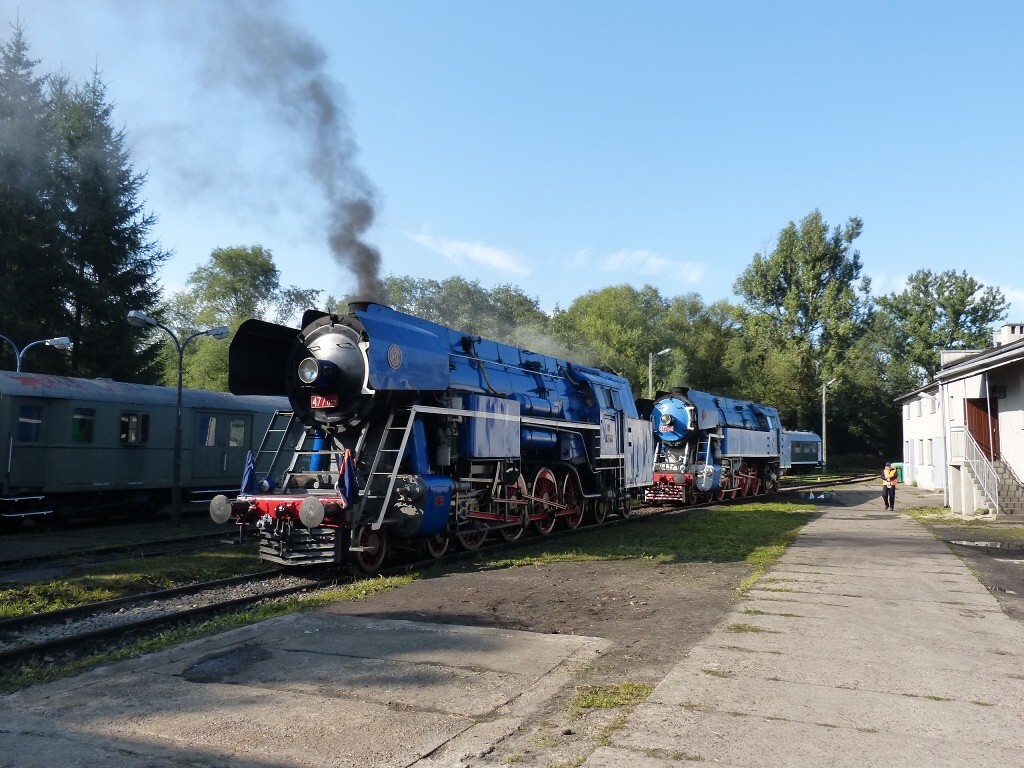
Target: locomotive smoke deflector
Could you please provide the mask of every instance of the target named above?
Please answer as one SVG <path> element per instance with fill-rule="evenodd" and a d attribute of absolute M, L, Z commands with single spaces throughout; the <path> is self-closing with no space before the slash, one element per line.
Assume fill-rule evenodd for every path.
<path fill-rule="evenodd" d="M 291 350 L 298 334 L 296 329 L 255 319 L 250 319 L 241 324 L 232 339 L 229 348 L 229 390 L 235 395 L 254 395 L 283 396 L 287 394 L 284 378 L 281 374 L 286 368 Z"/>

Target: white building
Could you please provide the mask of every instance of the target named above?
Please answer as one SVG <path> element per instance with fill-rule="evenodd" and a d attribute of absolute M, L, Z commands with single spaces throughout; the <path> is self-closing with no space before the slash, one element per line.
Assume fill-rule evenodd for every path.
<path fill-rule="evenodd" d="M 944 491 L 946 505 L 956 512 L 967 515 L 983 512 L 1006 514 L 1024 514 L 1024 488 L 1018 478 L 1024 477 L 1024 324 L 1003 325 L 993 336 L 994 346 L 989 350 L 943 352 L 940 369 L 933 383 L 898 398 L 903 408 L 903 444 L 904 482 L 915 482 L 918 487 Z"/>

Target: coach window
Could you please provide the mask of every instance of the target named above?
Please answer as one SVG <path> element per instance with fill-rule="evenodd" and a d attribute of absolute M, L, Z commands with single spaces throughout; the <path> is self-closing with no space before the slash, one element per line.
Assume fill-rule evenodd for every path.
<path fill-rule="evenodd" d="M 120 420 L 120 443 L 125 444 L 134 445 L 147 444 L 149 440 L 149 426 L 150 422 L 148 413 L 122 413 Z"/>
<path fill-rule="evenodd" d="M 18 442 L 25 443 L 37 443 L 41 442 L 42 432 L 42 410 L 41 406 L 29 405 L 24 405 L 20 407 L 17 435 Z"/>
<path fill-rule="evenodd" d="M 74 408 L 72 413 L 71 440 L 72 444 L 92 444 L 94 439 L 95 409 L 87 408 Z"/>
<path fill-rule="evenodd" d="M 199 445 L 206 447 L 212 447 L 216 445 L 216 416 L 201 416 L 199 423 L 199 436 L 200 434 Z"/>
<path fill-rule="evenodd" d="M 233 418 L 230 423 L 229 438 L 229 446 L 236 447 L 245 445 L 246 435 L 245 422 L 245 418 Z"/>

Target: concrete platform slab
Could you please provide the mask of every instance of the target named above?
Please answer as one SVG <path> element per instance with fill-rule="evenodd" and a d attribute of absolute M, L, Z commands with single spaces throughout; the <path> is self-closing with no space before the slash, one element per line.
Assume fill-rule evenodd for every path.
<path fill-rule="evenodd" d="M 819 723 L 769 719 L 756 715 L 707 712 L 695 713 L 672 707 L 651 704 L 641 706 L 635 713 L 629 730 L 619 738 L 613 737 L 614 745 L 631 749 L 630 754 L 665 754 L 674 760 L 762 768 L 803 768 L 828 766 L 832 768 L 891 768 L 895 766 L 913 766 L 921 768 L 962 768 L 967 765 L 1003 766 L 1020 765 L 1021 751 L 976 741 L 964 742 L 884 731 L 875 732 L 848 726 L 837 726 L 826 721 Z M 633 766 L 634 762 L 624 761 L 618 764 Z M 594 768 L 589 759 L 584 765 Z"/>
<path fill-rule="evenodd" d="M 927 766 L 1024 766 L 1024 625 L 1009 618 L 968 567 L 924 528 L 908 518 L 873 511 L 874 499 L 862 503 L 850 492 L 851 506 L 826 510 L 808 525 L 786 553 L 715 631 L 688 653 L 602 747 L 583 763 L 589 768 L 628 765 L 632 768 L 660 768 L 699 761 L 728 766 Z"/>
<path fill-rule="evenodd" d="M 271 766 L 405 766 L 441 748 L 473 754 L 517 727 L 524 717 L 562 686 L 576 665 L 589 663 L 603 651 L 604 642 L 596 638 L 337 616 L 324 612 L 285 617 L 14 694 L 0 700 L 0 766 L 24 768 L 99 764 L 128 768 L 192 765 Z"/>

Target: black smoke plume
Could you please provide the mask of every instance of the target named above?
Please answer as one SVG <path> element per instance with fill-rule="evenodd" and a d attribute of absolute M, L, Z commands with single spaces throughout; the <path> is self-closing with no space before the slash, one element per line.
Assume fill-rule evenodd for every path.
<path fill-rule="evenodd" d="M 357 146 L 344 109 L 345 91 L 326 71 L 327 54 L 312 37 L 284 19 L 277 0 L 233 0 L 219 5 L 218 31 L 214 52 L 219 72 L 230 78 L 232 84 L 257 101 L 292 128 L 294 137 L 301 142 L 309 173 L 320 186 L 329 208 L 328 243 L 336 260 L 355 275 L 358 285 L 353 298 L 384 303 L 388 298 L 379 274 L 381 254 L 362 239 L 374 220 L 377 192 L 356 164 Z"/>

